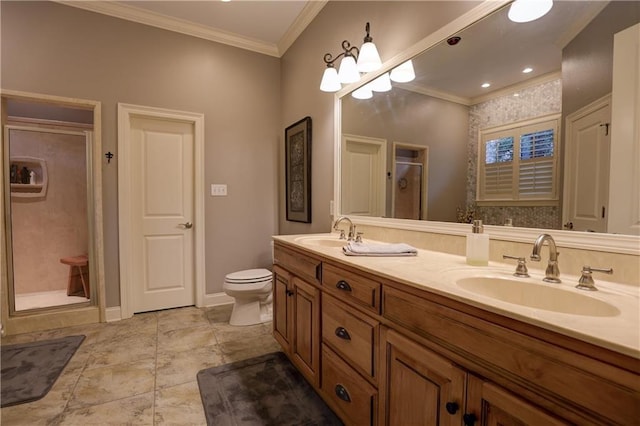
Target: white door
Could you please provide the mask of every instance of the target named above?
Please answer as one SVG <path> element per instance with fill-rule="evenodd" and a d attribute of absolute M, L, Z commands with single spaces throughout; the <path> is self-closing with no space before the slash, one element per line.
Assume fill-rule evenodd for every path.
<path fill-rule="evenodd" d="M 193 305 L 195 300 L 194 283 L 194 252 L 193 248 L 194 194 L 193 169 L 194 157 L 194 127 L 192 123 L 152 118 L 132 117 L 131 124 L 132 195 L 133 251 L 132 255 L 134 288 L 133 297 L 133 313 L 182 306 Z"/>
<path fill-rule="evenodd" d="M 343 135 L 341 164 L 342 174 L 341 178 L 342 190 L 341 210 L 343 214 L 371 216 L 376 217 L 385 216 L 386 190 L 386 140 L 382 139 L 348 135 Z"/>
<path fill-rule="evenodd" d="M 565 163 L 564 228 L 582 231 L 607 232 L 607 224 L 609 189 L 609 165 L 611 133 L 611 116 L 610 97 L 606 96 L 567 117 L 567 138 Z"/>
<path fill-rule="evenodd" d="M 640 235 L 640 48 L 640 23 L 618 33 L 614 37 L 613 76 L 612 103 L 612 125 L 613 123 L 611 158 L 610 203 L 611 214 L 609 216 L 608 232 L 635 235 Z"/>

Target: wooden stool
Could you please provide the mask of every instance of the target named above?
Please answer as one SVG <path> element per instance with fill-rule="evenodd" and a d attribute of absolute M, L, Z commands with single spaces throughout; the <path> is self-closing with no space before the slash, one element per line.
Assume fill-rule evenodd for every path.
<path fill-rule="evenodd" d="M 86 298 L 90 298 L 90 286 L 88 272 L 88 255 L 82 255 L 78 256 L 61 258 L 59 262 L 70 266 L 67 293 L 68 296 L 83 296 Z"/>

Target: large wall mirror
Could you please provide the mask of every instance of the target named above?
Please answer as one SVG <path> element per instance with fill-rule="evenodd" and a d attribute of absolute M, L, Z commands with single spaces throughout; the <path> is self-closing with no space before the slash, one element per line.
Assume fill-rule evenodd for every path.
<path fill-rule="evenodd" d="M 618 121 L 639 121 L 629 110 L 626 117 L 611 118 L 614 35 L 640 23 L 640 2 L 556 1 L 548 14 L 532 22 L 516 23 L 507 19 L 508 4 L 460 31 L 448 35 L 412 58 L 416 78 L 408 83 L 393 83 L 390 92 L 374 92 L 370 99 L 357 99 L 350 93 L 340 93 L 340 150 L 337 173 L 340 214 L 370 217 L 468 223 L 473 217 L 491 225 L 511 225 L 516 227 L 635 234 L 637 228 L 608 229 L 610 208 L 609 179 L 609 146 Z M 635 171 L 629 171 L 629 186 L 634 178 Z"/>

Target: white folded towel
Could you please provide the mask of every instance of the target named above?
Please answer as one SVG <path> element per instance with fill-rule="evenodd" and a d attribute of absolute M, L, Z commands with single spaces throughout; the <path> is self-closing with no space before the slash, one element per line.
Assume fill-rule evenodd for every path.
<path fill-rule="evenodd" d="M 350 242 L 342 248 L 345 255 L 356 256 L 417 256 L 417 249 L 405 243 L 386 244 L 374 243 Z"/>

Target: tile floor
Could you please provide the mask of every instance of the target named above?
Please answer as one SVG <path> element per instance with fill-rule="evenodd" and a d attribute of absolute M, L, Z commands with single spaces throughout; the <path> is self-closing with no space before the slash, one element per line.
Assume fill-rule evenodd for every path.
<path fill-rule="evenodd" d="M 231 327 L 228 323 L 232 305 L 222 307 L 203 309 L 190 307 L 135 315 L 133 318 L 111 323 L 59 329 L 50 331 L 3 337 L 2 344 L 22 343 L 84 333 L 86 338 L 50 391 L 42 400 L 0 409 L 0 424 L 4 426 L 23 425 L 206 425 L 196 378 L 198 370 L 281 350 L 271 334 L 271 323 L 242 327 Z"/>

